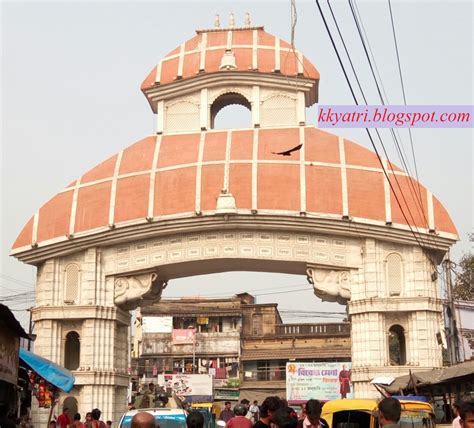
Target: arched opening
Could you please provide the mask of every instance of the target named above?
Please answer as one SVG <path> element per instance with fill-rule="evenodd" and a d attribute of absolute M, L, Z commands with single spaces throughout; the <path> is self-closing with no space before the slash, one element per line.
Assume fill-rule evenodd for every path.
<path fill-rule="evenodd" d="M 393 325 L 389 330 L 389 359 L 391 365 L 406 365 L 406 350 L 405 335 L 403 327 L 399 325 Z"/>
<path fill-rule="evenodd" d="M 71 420 L 78 411 L 78 402 L 76 398 L 71 396 L 69 396 L 64 400 L 63 405 L 63 411 L 65 408 L 69 409 L 69 413 Z"/>
<path fill-rule="evenodd" d="M 80 338 L 78 333 L 74 331 L 70 331 L 66 336 L 65 349 L 65 367 L 69 370 L 75 370 L 79 367 L 80 359 Z"/>
<path fill-rule="evenodd" d="M 215 100 L 211 107 L 211 129 L 245 128 L 249 128 L 252 127 L 251 104 L 245 97 L 240 94 L 231 92 L 221 95 Z"/>

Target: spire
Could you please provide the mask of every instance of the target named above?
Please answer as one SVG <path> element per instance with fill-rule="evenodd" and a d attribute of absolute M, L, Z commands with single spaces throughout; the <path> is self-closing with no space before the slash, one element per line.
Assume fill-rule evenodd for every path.
<path fill-rule="evenodd" d="M 229 28 L 234 28 L 235 26 L 235 19 L 234 14 L 232 11 L 229 16 Z"/>
<path fill-rule="evenodd" d="M 248 12 L 246 12 L 245 17 L 244 23 L 244 27 L 250 27 L 251 25 L 250 13 Z"/>
<path fill-rule="evenodd" d="M 215 15 L 214 26 L 216 28 L 220 28 L 220 19 L 219 14 L 217 14 Z"/>

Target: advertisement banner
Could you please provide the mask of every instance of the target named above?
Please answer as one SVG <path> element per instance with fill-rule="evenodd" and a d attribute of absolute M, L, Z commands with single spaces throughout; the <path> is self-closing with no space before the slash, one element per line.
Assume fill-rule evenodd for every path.
<path fill-rule="evenodd" d="M 166 389 L 170 389 L 178 396 L 213 396 L 213 379 L 212 375 L 204 374 L 160 374 L 158 377 L 158 385 Z"/>
<path fill-rule="evenodd" d="M 171 316 L 147 316 L 143 318 L 143 332 L 148 333 L 172 333 L 173 319 Z"/>
<path fill-rule="evenodd" d="M 288 401 L 299 400 L 308 400 L 314 398 L 321 400 L 331 400 L 343 398 L 353 398 L 352 388 L 350 379 L 351 371 L 351 363 L 335 363 L 331 362 L 311 363 L 288 362 L 286 366 L 286 392 Z"/>
<path fill-rule="evenodd" d="M 193 344 L 195 339 L 195 334 L 196 330 L 194 329 L 173 329 L 172 332 L 172 342 L 174 345 L 185 344 Z"/>

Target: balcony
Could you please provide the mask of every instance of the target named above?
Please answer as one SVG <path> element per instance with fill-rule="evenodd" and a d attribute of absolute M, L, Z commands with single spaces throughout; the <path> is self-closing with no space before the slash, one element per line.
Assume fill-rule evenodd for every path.
<path fill-rule="evenodd" d="M 244 382 L 259 381 L 286 381 L 286 367 L 282 367 L 280 368 L 259 369 L 251 371 L 244 371 L 243 378 Z"/>

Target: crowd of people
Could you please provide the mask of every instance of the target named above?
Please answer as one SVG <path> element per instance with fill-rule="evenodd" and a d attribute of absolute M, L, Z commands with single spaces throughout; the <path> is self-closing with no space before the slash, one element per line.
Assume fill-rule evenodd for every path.
<path fill-rule="evenodd" d="M 101 411 L 96 408 L 91 411 L 86 413 L 84 421 L 83 422 L 81 416 L 78 412 L 71 416 L 70 410 L 66 407 L 64 407 L 62 412 L 57 418 L 53 418 L 49 423 L 49 428 L 112 428 L 112 421 L 107 421 L 105 422 L 101 420 Z"/>

